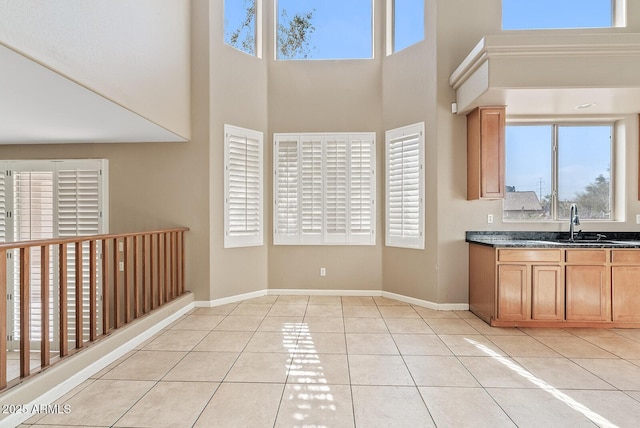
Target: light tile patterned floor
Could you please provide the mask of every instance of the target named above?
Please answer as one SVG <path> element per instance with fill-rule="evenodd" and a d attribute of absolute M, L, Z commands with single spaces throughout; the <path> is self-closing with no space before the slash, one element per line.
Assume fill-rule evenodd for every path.
<path fill-rule="evenodd" d="M 59 400 L 70 412 L 31 417 L 23 426 L 160 427 L 434 427 L 523 427 L 640 426 L 640 330 L 536 329 L 495 329 L 465 311 L 439 312 L 379 297 L 269 296 L 223 306 L 196 309 Z"/>

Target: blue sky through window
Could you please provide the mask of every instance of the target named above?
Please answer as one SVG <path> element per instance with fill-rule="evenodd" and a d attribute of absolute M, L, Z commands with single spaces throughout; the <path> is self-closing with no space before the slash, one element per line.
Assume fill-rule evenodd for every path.
<path fill-rule="evenodd" d="M 503 11 L 502 24 L 504 30 L 541 29 L 580 28 L 588 28 L 611 27 L 613 22 L 612 0 L 502 0 L 502 7 Z"/>

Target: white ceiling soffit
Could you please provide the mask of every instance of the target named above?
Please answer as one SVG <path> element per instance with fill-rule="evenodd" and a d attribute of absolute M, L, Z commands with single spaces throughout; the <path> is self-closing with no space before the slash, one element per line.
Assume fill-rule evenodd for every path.
<path fill-rule="evenodd" d="M 465 114 L 479 105 L 506 105 L 509 115 L 572 115 L 581 114 L 596 115 L 611 114 L 620 115 L 640 112 L 640 33 L 610 34 L 533 35 L 529 34 L 489 36 L 482 39 L 451 75 L 449 84 L 455 89 L 458 114 Z"/>
<path fill-rule="evenodd" d="M 186 142 L 186 139 L 156 124 L 42 65 L 0 44 L 0 144 L 98 143 L 151 142 Z"/>

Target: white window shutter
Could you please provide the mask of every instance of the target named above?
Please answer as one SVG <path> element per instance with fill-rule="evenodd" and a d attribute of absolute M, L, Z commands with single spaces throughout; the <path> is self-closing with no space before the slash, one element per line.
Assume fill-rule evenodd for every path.
<path fill-rule="evenodd" d="M 6 170 L 0 165 L 0 184 L 0 243 L 3 243 L 7 241 L 7 207 L 6 174 Z"/>
<path fill-rule="evenodd" d="M 100 225 L 101 221 L 100 217 L 101 211 L 99 198 L 100 192 L 100 168 L 92 169 L 69 169 L 65 167 L 57 171 L 57 208 L 58 212 L 57 233 L 59 237 L 69 237 L 87 235 L 93 235 L 101 233 Z"/>
<path fill-rule="evenodd" d="M 324 194 L 325 194 L 325 242 L 332 243 L 347 243 L 348 213 L 349 170 L 348 172 L 349 161 L 347 152 L 348 148 L 347 136 L 327 138 L 325 149 L 325 172 L 326 182 Z"/>
<path fill-rule="evenodd" d="M 323 230 L 323 143 L 321 138 L 317 137 L 303 136 L 301 139 L 301 196 L 302 200 L 301 213 L 301 227 L 302 243 L 321 243 Z"/>
<path fill-rule="evenodd" d="M 356 134 L 334 133 L 330 134 L 274 134 L 274 243 L 297 245 L 375 245 L 375 133 Z"/>
<path fill-rule="evenodd" d="M 262 206 L 263 192 L 263 140 L 262 133 L 233 126 L 225 125 L 225 231 L 224 244 L 225 248 L 263 245 L 263 210 Z"/>
<path fill-rule="evenodd" d="M 376 212 L 375 195 L 376 166 L 375 161 L 375 141 L 372 135 L 352 136 L 350 146 L 350 187 L 349 191 L 350 199 L 350 223 L 349 230 L 351 242 L 375 244 Z"/>
<path fill-rule="evenodd" d="M 388 131 L 386 137 L 386 245 L 399 247 L 423 249 L 424 245 L 424 123 Z"/>
<path fill-rule="evenodd" d="M 300 153 L 299 138 L 281 137 L 275 136 L 274 141 L 274 171 L 275 175 L 274 182 L 274 244 L 292 244 L 297 242 L 300 230 L 300 213 L 299 188 L 301 179 L 299 175 L 300 169 Z"/>

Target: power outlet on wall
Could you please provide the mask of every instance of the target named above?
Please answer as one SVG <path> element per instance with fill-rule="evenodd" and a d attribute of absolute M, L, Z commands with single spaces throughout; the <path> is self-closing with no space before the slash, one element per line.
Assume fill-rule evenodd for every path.
<path fill-rule="evenodd" d="M 636 217 L 636 223 L 639 224 L 640 224 L 640 214 L 637 214 Z"/>
<path fill-rule="evenodd" d="M 488 224 L 492 224 L 494 219 L 493 216 L 493 214 L 488 214 L 487 218 L 487 222 Z"/>
<path fill-rule="evenodd" d="M 326 276 L 326 268 L 322 267 L 321 269 L 320 267 L 320 276 L 322 277 Z"/>

